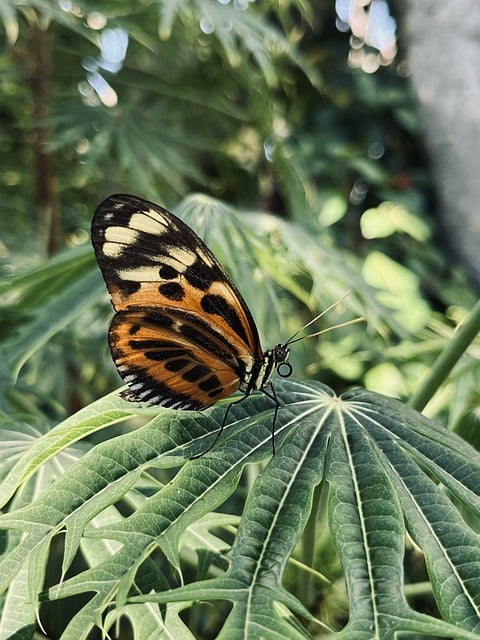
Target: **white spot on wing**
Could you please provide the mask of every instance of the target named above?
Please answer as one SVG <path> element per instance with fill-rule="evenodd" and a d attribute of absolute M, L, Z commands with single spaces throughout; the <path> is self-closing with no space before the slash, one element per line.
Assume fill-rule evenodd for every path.
<path fill-rule="evenodd" d="M 196 254 L 192 251 L 185 247 L 178 247 L 172 246 L 169 250 L 169 256 L 171 260 L 175 260 L 183 265 L 187 266 L 191 266 L 196 260 Z"/>
<path fill-rule="evenodd" d="M 122 280 L 136 282 L 159 282 L 160 280 L 158 267 L 153 267 L 146 266 L 142 267 L 136 267 L 132 269 L 124 269 L 118 271 L 118 275 Z"/>
<path fill-rule="evenodd" d="M 145 398 L 150 394 L 150 389 L 145 389 L 142 393 L 136 394 L 137 396 L 138 397 L 143 400 Z M 129 387 L 133 390 L 134 390 L 134 387 L 132 386 Z"/>
<path fill-rule="evenodd" d="M 168 246 L 168 255 L 151 256 L 150 258 L 159 264 L 163 264 L 171 267 L 180 274 L 185 272 L 188 267 L 195 263 L 196 259 L 195 253 L 186 248 L 182 247 Z"/>
<path fill-rule="evenodd" d="M 201 259 L 211 268 L 214 264 L 210 256 L 205 253 L 200 247 L 198 247 L 197 252 Z"/>
<path fill-rule="evenodd" d="M 163 235 L 167 229 L 168 223 L 166 217 L 149 208 L 148 212 L 136 213 L 132 214 L 129 223 L 129 227 L 136 230 L 158 236 Z"/>
<path fill-rule="evenodd" d="M 120 226 L 110 226 L 105 229 L 105 241 L 114 243 L 129 244 L 135 243 L 139 235 L 137 231 L 128 227 Z"/>
<path fill-rule="evenodd" d="M 122 254 L 124 249 L 124 245 L 130 245 L 136 243 L 138 236 L 138 232 L 127 227 L 113 226 L 105 228 L 105 241 L 102 247 L 103 254 L 108 257 L 115 258 L 119 258 Z"/>
<path fill-rule="evenodd" d="M 102 251 L 105 256 L 111 258 L 118 258 L 122 256 L 123 250 L 123 246 L 117 243 L 107 243 L 102 244 Z"/>

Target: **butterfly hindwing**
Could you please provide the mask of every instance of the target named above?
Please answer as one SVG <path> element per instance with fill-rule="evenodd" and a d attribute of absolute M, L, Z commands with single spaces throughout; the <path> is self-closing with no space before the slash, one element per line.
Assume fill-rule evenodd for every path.
<path fill-rule="evenodd" d="M 202 325 L 192 319 L 188 314 L 166 309 L 144 309 L 117 313 L 112 322 L 109 335 L 111 351 L 118 370 L 130 387 L 127 396 L 154 404 L 186 409 L 199 409 L 207 407 L 237 390 L 248 365 L 238 357 L 221 335 L 215 332 L 206 324 Z"/>
<path fill-rule="evenodd" d="M 255 362 L 263 356 L 255 324 L 246 304 L 226 272 L 200 238 L 183 222 L 165 209 L 147 201 L 127 195 L 116 195 L 106 199 L 97 209 L 92 224 L 93 245 L 116 312 L 110 329 L 109 340 L 114 360 L 121 375 L 128 385 L 130 398 L 177 408 L 204 408 L 236 391 Z"/>

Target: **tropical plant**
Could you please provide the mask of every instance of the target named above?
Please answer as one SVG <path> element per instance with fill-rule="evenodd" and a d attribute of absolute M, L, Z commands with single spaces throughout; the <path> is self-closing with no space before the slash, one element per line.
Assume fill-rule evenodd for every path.
<path fill-rule="evenodd" d="M 6 0 L 0 8 L 7 43 L 1 57 L 2 241 L 0 406 L 2 422 L 0 582 L 3 594 L 0 638 L 30 638 L 44 628 L 51 638 L 139 637 L 208 638 L 309 638 L 478 637 L 479 563 L 478 352 L 479 311 L 464 277 L 433 244 L 428 175 L 419 160 L 416 118 L 404 79 L 389 68 L 370 75 L 346 67 L 345 36 L 334 30 L 333 6 L 291 2 L 281 6 L 207 2 L 51 2 Z M 320 322 L 320 328 L 364 315 L 368 322 L 336 330 L 320 340 L 304 340 L 291 349 L 295 378 L 273 382 L 281 405 L 272 431 L 273 403 L 257 393 L 231 408 L 219 439 L 206 454 L 224 420 L 227 400 L 204 412 L 181 412 L 127 403 L 111 390 L 118 384 L 105 339 L 111 310 L 88 239 L 89 219 L 104 193 L 129 190 L 169 205 L 202 236 L 228 270 L 253 311 L 265 348 L 284 340 L 350 289 L 350 295 Z M 178 206 L 179 196 L 201 189 L 209 195 L 190 195 Z"/>
<path fill-rule="evenodd" d="M 16 494 L 12 512 L 1 517 L 0 525 L 12 531 L 0 568 L 3 589 L 8 588 L 2 627 L 10 634 L 26 635 L 35 626 L 36 602 L 93 594 L 71 618 L 61 638 L 88 638 L 95 624 L 108 632 L 122 617 L 128 619 L 136 636 L 247 638 L 312 638 L 298 620 L 308 621 L 315 638 L 325 624 L 311 613 L 321 592 L 340 589 L 323 576 L 322 557 L 332 542 L 317 530 L 327 523 L 346 578 L 349 609 L 348 623 L 335 637 L 393 638 L 401 631 L 433 637 L 475 638 L 480 627 L 478 608 L 480 548 L 476 531 L 466 518 L 478 519 L 480 463 L 476 451 L 456 435 L 395 400 L 360 390 L 337 395 L 320 383 L 296 381 L 276 383 L 276 393 L 282 405 L 274 429 L 276 453 L 272 456 L 272 403 L 267 397 L 251 397 L 234 406 L 223 426 L 223 405 L 203 414 L 133 407 L 113 394 L 90 405 L 29 444 L 3 482 L 1 500 L 4 505 Z M 404 582 L 405 534 L 424 555 L 432 589 L 443 621 L 414 610 L 407 601 Z M 76 441 L 133 416 L 150 417 L 146 425 L 105 441 L 84 452 L 75 449 Z M 250 488 L 240 516 L 220 508 L 234 495 L 247 465 L 260 466 Z M 34 500 L 40 470 L 52 459 L 68 468 Z M 62 533 L 62 572 L 44 589 L 47 561 Z M 195 613 L 195 602 L 229 601 L 234 608 L 217 607 L 199 618 Z M 224 433 L 213 449 L 196 459 L 187 459 L 202 453 L 222 424 Z M 301 555 L 284 576 L 289 558 L 301 539 Z M 88 567 L 72 567 L 80 553 Z M 298 593 L 296 598 L 284 585 L 283 580 Z M 10 433 L 10 446 L 20 436 Z M 21 618 L 17 600 L 23 596 Z M 25 428 L 21 439 L 33 436 Z M 18 494 L 24 483 L 30 490 Z"/>

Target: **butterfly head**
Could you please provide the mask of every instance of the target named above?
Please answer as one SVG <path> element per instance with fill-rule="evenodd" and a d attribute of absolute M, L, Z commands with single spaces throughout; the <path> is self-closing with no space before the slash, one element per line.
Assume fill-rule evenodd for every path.
<path fill-rule="evenodd" d="M 262 383 L 256 388 L 263 388 L 268 384 L 275 369 L 281 378 L 288 378 L 292 373 L 292 366 L 288 361 L 288 357 L 290 354 L 290 348 L 287 343 L 281 343 L 270 349 L 264 354 L 264 364 L 261 375 L 262 377 Z"/>
<path fill-rule="evenodd" d="M 287 343 L 282 343 L 277 345 L 271 350 L 272 358 L 273 362 L 278 374 L 281 377 L 286 378 L 290 376 L 292 372 L 292 367 L 288 360 L 290 349 Z"/>
<path fill-rule="evenodd" d="M 271 377 L 276 370 L 280 376 L 285 378 L 290 376 L 292 372 L 292 368 L 288 361 L 290 350 L 287 343 L 283 343 L 275 345 L 275 347 L 264 352 L 263 358 L 253 362 L 253 365 L 246 374 L 240 386 L 240 390 L 247 395 L 256 390 L 263 390 L 270 385 Z"/>

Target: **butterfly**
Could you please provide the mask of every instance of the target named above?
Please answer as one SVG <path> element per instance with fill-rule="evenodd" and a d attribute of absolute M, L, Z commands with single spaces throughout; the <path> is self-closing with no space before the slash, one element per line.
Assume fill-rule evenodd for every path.
<path fill-rule="evenodd" d="M 263 352 L 254 319 L 244 299 L 229 276 L 211 251 L 192 229 L 172 213 L 156 204 L 132 195 L 119 194 L 110 196 L 99 205 L 92 220 L 92 241 L 97 260 L 110 294 L 115 313 L 110 326 L 108 338 L 112 356 L 118 372 L 129 388 L 123 394 L 126 399 L 178 409 L 202 410 L 239 390 L 245 397 L 256 391 L 261 391 L 272 399 L 277 410 L 278 404 L 270 379 L 276 369 L 282 377 L 287 377 L 293 372 L 288 360 L 290 350 L 287 341 Z"/>
<path fill-rule="evenodd" d="M 292 368 L 288 361 L 291 344 L 302 338 L 295 339 L 296 333 L 287 341 L 263 352 L 254 319 L 245 301 L 230 277 L 210 250 L 192 229 L 172 213 L 156 204 L 132 195 L 120 194 L 110 196 L 99 205 L 92 220 L 92 241 L 97 260 L 110 294 L 115 313 L 109 329 L 108 340 L 114 362 L 128 389 L 122 394 L 125 399 L 184 410 L 202 410 L 239 390 L 245 398 L 255 391 L 261 391 L 275 403 L 272 427 L 272 447 L 274 427 L 279 405 L 271 380 L 275 370 L 282 377 L 291 376 Z M 214 444 L 221 433 L 232 402 L 228 408 Z M 320 332 L 303 337 L 313 337 Z"/>

